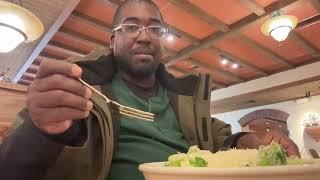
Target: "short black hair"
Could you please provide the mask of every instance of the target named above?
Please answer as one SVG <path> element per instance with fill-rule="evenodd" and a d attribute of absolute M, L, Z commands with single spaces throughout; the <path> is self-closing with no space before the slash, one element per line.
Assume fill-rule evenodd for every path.
<path fill-rule="evenodd" d="M 163 24 L 164 22 L 163 17 L 159 8 L 152 0 L 127 0 L 123 2 L 122 2 L 117 9 L 113 18 L 113 20 L 112 25 L 113 29 L 120 24 L 120 16 L 122 11 L 125 6 L 133 2 L 137 2 L 141 3 L 139 2 L 145 3 L 157 9 L 160 15 L 160 19 Z"/>

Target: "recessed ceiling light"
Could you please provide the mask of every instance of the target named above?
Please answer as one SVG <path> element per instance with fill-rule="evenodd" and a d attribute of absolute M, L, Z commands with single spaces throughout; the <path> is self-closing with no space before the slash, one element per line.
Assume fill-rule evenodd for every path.
<path fill-rule="evenodd" d="M 170 42 L 174 41 L 175 38 L 173 34 L 172 35 L 171 33 L 167 35 L 167 41 Z"/>
<path fill-rule="evenodd" d="M 233 69 L 235 69 L 239 68 L 239 64 L 235 63 L 233 63 L 232 66 Z"/>
<path fill-rule="evenodd" d="M 221 61 L 222 66 L 223 65 L 227 65 L 228 64 L 228 60 L 225 58 L 224 57 Z"/>

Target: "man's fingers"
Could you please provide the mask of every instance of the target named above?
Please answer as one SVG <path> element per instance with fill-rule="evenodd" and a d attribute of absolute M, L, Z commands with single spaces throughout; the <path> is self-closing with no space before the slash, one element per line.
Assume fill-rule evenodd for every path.
<path fill-rule="evenodd" d="M 49 108 L 64 107 L 68 107 L 75 108 L 79 110 L 86 111 L 91 110 L 93 106 L 93 103 L 89 100 L 83 97 L 61 90 L 52 90 L 54 91 L 50 91 L 42 93 L 35 93 L 28 98 L 30 98 L 34 99 L 33 100 L 30 104 L 30 106 L 33 106 L 39 108 Z M 46 99 L 45 101 L 43 100 Z"/>
<path fill-rule="evenodd" d="M 86 98 L 90 98 L 92 94 L 91 90 L 85 86 L 77 80 L 60 74 L 56 74 L 40 79 L 36 79 L 31 85 L 29 89 L 30 91 L 34 90 L 40 92 L 44 92 L 54 90 L 64 90 L 70 92 Z"/>
<path fill-rule="evenodd" d="M 286 150 L 287 157 L 288 155 L 289 157 L 292 156 L 300 157 L 300 153 L 298 147 L 293 145 L 289 146 Z"/>
<path fill-rule="evenodd" d="M 70 120 L 75 120 L 82 119 L 88 117 L 89 113 L 89 111 L 82 111 L 74 108 L 68 107 L 59 107 L 55 108 L 40 108 L 36 111 L 32 113 L 34 120 L 40 124 L 49 124 L 63 122 L 69 119 Z"/>
<path fill-rule="evenodd" d="M 80 78 L 82 73 L 82 71 L 80 67 L 75 64 L 73 64 L 69 62 L 63 61 L 43 60 L 40 65 L 39 71 L 37 75 L 37 78 L 41 78 L 49 76 L 55 74 L 61 74 L 67 76 L 76 78 Z"/>

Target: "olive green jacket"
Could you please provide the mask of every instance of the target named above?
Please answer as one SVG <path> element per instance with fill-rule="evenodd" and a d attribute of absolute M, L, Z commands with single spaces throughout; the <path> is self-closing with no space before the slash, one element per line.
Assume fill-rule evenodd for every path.
<path fill-rule="evenodd" d="M 0 147 L 0 179 L 22 179 L 71 180 L 101 180 L 107 177 L 116 145 L 119 126 L 119 120 L 112 107 L 106 104 L 104 100 L 94 94 L 92 98 L 94 104 L 94 108 L 85 123 L 85 140 L 83 144 L 71 146 L 54 139 L 43 133 L 33 126 L 26 109 L 20 112 L 15 130 L 11 132 Z M 199 145 L 200 148 L 210 150 L 215 152 L 232 146 L 237 136 L 231 136 L 231 131 L 230 126 L 217 119 L 212 119 L 210 115 L 210 100 L 211 80 L 208 75 L 190 76 L 178 79 L 174 77 L 166 71 L 164 65 L 161 64 L 157 70 L 156 76 L 161 85 L 167 89 L 170 102 L 177 115 L 183 134 L 190 145 Z M 117 70 L 112 54 L 108 56 L 101 56 L 98 60 L 94 61 L 79 62 L 78 64 L 83 68 L 83 79 L 111 98 L 110 83 Z"/>

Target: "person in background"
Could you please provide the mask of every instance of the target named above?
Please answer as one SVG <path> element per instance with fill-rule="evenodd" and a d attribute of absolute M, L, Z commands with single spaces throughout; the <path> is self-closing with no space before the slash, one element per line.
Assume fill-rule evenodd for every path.
<path fill-rule="evenodd" d="M 183 78 L 176 78 L 167 72 L 165 66 L 160 62 L 163 51 L 163 40 L 167 30 L 159 8 L 151 0 L 127 0 L 117 9 L 113 22 L 113 32 L 110 46 L 112 53 L 107 56 L 101 56 L 95 61 L 82 61 L 75 64 L 64 61 L 42 61 L 38 74 L 28 91 L 26 108 L 18 114 L 19 126 L 7 136 L 0 148 L 0 179 L 12 180 L 19 179 L 100 180 L 104 179 L 115 180 L 144 180 L 143 174 L 138 171 L 138 165 L 142 163 L 167 160 L 168 156 L 178 152 L 186 152 L 191 145 L 197 145 L 202 149 L 210 150 L 214 152 L 231 148 L 257 148 L 261 145 L 269 144 L 273 141 L 280 143 L 289 155 L 299 156 L 299 151 L 294 142 L 280 132 L 270 131 L 261 138 L 252 133 L 243 133 L 231 134 L 230 126 L 222 121 L 210 117 L 210 79 L 209 75 L 190 76 Z M 107 105 L 88 88 L 79 82 L 80 77 L 112 99 L 124 105 L 154 113 L 156 118 L 153 122 L 116 115 L 113 108 Z"/>

